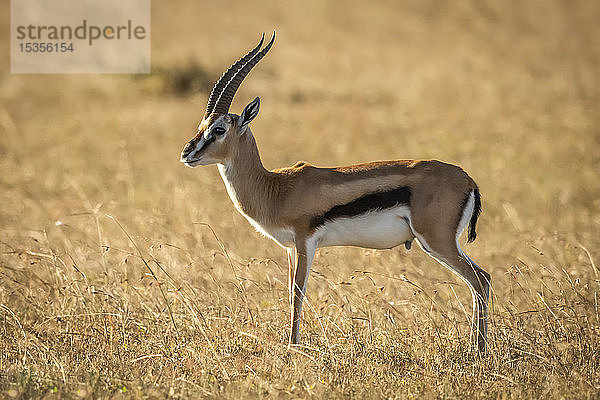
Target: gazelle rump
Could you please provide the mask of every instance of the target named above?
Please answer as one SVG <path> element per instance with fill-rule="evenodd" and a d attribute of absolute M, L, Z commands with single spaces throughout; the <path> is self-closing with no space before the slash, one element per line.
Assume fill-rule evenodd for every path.
<path fill-rule="evenodd" d="M 486 351 L 487 313 L 491 276 L 464 254 L 459 245 L 459 236 L 469 224 L 468 241 L 476 239 L 475 227 L 481 208 L 478 186 L 460 167 L 435 160 L 416 161 L 412 160 L 380 161 L 343 167 L 321 168 L 300 161 L 295 166 L 268 171 L 263 165 L 249 124 L 259 113 L 260 101 L 258 97 L 248 104 L 239 116 L 228 112 L 235 92 L 248 73 L 269 51 L 275 39 L 275 33 L 269 43 L 261 50 L 264 34 L 257 46 L 230 67 L 216 83 L 208 100 L 208 105 L 195 137 L 186 144 L 181 155 L 181 162 L 188 166 L 217 164 L 228 193 L 235 207 L 259 232 L 272 239 L 287 250 L 289 266 L 289 287 L 292 310 L 290 344 L 298 344 L 301 312 L 311 266 L 317 248 L 329 246 L 355 246 L 367 248 L 385 249 L 404 244 L 408 250 L 415 237 L 424 251 L 460 277 L 470 289 L 473 299 L 473 318 L 472 341 L 482 353 Z"/>

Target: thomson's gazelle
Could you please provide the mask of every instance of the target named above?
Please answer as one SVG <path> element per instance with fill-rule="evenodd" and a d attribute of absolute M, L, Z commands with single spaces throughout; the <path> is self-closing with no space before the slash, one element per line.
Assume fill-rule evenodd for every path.
<path fill-rule="evenodd" d="M 342 167 L 320 168 L 301 161 L 291 167 L 270 171 L 264 168 L 249 123 L 258 115 L 260 102 L 258 97 L 246 106 L 240 116 L 228 113 L 233 97 L 244 78 L 272 47 L 275 34 L 261 51 L 264 36 L 256 47 L 230 67 L 216 83 L 210 95 L 207 108 L 195 137 L 186 144 L 181 155 L 181 162 L 190 167 L 217 164 L 228 193 L 236 208 L 259 231 L 287 250 L 289 265 L 289 287 L 292 310 L 290 344 L 299 343 L 299 322 L 310 269 L 317 248 L 328 246 L 354 246 L 378 249 L 387 249 L 403 244 L 408 248 L 415 238 L 425 252 L 458 275 L 469 287 L 473 296 L 473 341 L 481 352 L 486 351 L 487 308 L 490 286 L 490 275 L 474 263 L 459 247 L 459 236 L 469 223 L 468 242 L 476 238 L 475 226 L 481 207 L 479 190 L 475 182 L 460 167 L 438 161 L 415 161 L 411 160 L 381 161 Z"/>

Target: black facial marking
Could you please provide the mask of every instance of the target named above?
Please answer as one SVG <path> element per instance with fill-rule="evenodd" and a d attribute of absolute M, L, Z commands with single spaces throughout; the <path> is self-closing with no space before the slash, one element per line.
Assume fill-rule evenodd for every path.
<path fill-rule="evenodd" d="M 212 134 L 207 137 L 209 138 L 206 138 L 204 143 L 202 147 L 197 151 L 201 152 L 199 151 L 204 151 L 211 143 L 215 141 L 215 135 L 212 135 Z"/>
<path fill-rule="evenodd" d="M 386 191 L 370 193 L 362 196 L 348 203 L 340 205 L 336 205 L 322 215 L 314 216 L 310 222 L 310 229 L 316 229 L 324 224 L 328 221 L 332 221 L 338 218 L 350 217 L 354 217 L 371 211 L 388 209 L 400 205 L 409 205 L 411 193 L 408 186 L 403 186 L 398 188 Z"/>

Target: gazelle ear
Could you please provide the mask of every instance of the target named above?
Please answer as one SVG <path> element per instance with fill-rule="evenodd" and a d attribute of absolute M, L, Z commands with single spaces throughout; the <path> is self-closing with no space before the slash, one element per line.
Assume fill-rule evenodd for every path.
<path fill-rule="evenodd" d="M 258 114 L 260 107 L 260 99 L 261 98 L 257 97 L 245 107 L 239 119 L 239 125 L 241 132 L 245 132 L 247 126 Z"/>

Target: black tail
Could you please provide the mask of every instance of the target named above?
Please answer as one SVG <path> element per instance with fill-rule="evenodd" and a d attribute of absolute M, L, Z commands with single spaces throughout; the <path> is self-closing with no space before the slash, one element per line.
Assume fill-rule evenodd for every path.
<path fill-rule="evenodd" d="M 481 199 L 479 189 L 475 188 L 473 192 L 474 196 L 474 206 L 470 221 L 469 223 L 468 240 L 469 243 L 475 240 L 477 235 L 476 232 L 476 226 L 478 218 L 481 212 Z"/>

